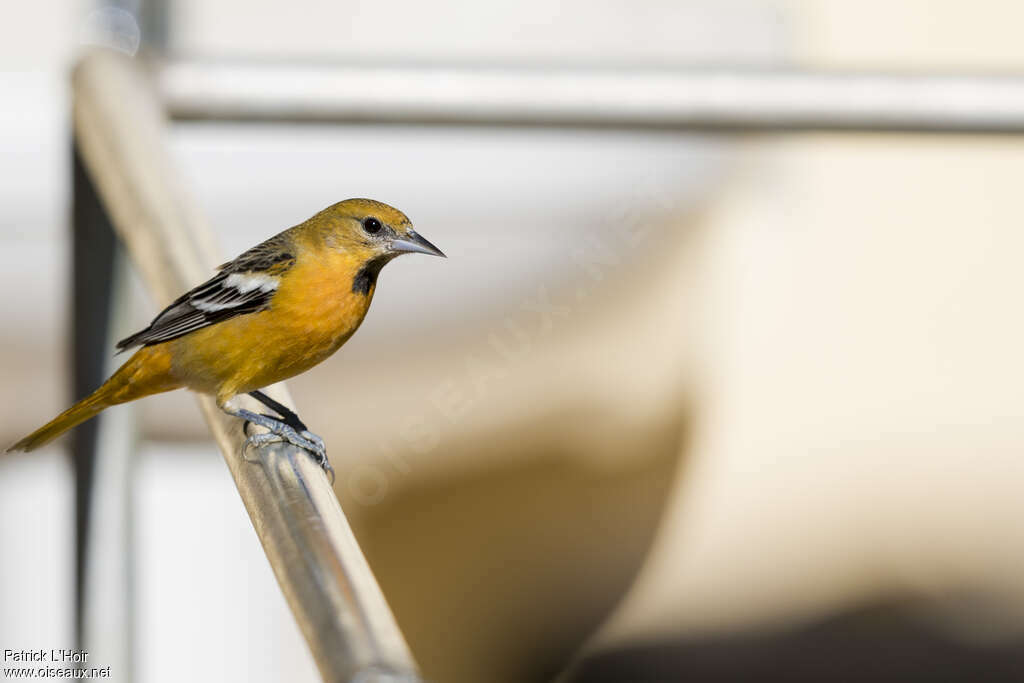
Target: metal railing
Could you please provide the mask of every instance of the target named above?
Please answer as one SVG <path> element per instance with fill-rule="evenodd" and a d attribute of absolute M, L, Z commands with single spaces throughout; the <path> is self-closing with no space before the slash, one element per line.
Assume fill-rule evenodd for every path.
<path fill-rule="evenodd" d="M 1024 78 L 1012 75 L 960 75 L 760 69 L 701 68 L 653 69 L 477 67 L 457 66 L 320 65 L 172 60 L 157 64 L 155 76 L 172 117 L 187 119 L 536 125 L 751 131 L 823 130 L 1024 133 Z"/>
<path fill-rule="evenodd" d="M 109 301 L 116 293 L 108 283 L 116 258 L 115 234 L 157 299 L 166 302 L 207 277 L 219 259 L 209 227 L 179 183 L 164 141 L 166 119 L 160 98 L 143 64 L 116 53 L 97 51 L 82 58 L 73 75 L 73 118 L 75 149 L 75 282 L 80 291 L 76 298 L 76 384 L 95 387 L 108 351 Z M 209 397 L 199 397 L 200 406 L 233 477 L 272 568 L 325 681 L 370 683 L 420 680 L 411 655 L 323 471 L 306 452 L 286 444 L 270 444 L 245 450 L 241 421 L 223 414 Z M 103 513 L 101 504 L 120 487 L 104 487 L 102 499 L 97 494 L 105 479 L 96 472 L 125 472 L 130 447 L 107 448 L 119 439 L 95 441 L 96 433 L 108 432 L 109 416 L 78 434 L 74 446 L 80 497 L 79 594 L 79 633 L 87 643 L 105 635 L 90 605 L 114 616 L 117 628 L 129 633 L 130 608 L 111 605 L 119 593 L 104 576 L 130 577 L 126 534 L 95 534 L 93 522 L 116 525 L 118 510 Z M 121 652 L 119 665 L 130 671 L 130 646 L 106 644 L 106 649 Z M 279 385 L 268 390 L 277 400 L 290 405 L 286 389 Z"/>

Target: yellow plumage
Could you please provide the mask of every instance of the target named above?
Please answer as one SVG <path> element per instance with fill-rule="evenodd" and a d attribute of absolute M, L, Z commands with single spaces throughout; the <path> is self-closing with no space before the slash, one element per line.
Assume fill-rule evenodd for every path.
<path fill-rule="evenodd" d="M 335 352 L 357 330 L 368 310 L 380 268 L 395 256 L 409 251 L 444 255 L 413 231 L 408 218 L 396 209 L 373 200 L 355 199 L 340 202 L 270 239 L 221 267 L 221 273 L 173 303 L 145 330 L 124 340 L 119 347 L 145 344 L 95 392 L 7 450 L 33 450 L 112 405 L 182 387 L 215 396 L 222 409 L 237 394 L 252 392 L 310 369 Z"/>
<path fill-rule="evenodd" d="M 170 372 L 170 356 L 165 348 L 155 346 L 141 348 L 127 361 L 102 385 L 94 392 L 71 407 L 40 428 L 11 446 L 8 451 L 20 450 L 31 451 L 48 443 L 70 429 L 93 417 L 108 407 L 158 393 L 175 389 L 182 386 Z"/>
<path fill-rule="evenodd" d="M 172 372 L 185 379 L 185 385 L 194 390 L 214 395 L 222 402 L 234 395 L 258 389 L 301 373 L 319 363 L 336 351 L 356 330 L 367 312 L 374 288 L 366 295 L 352 293 L 352 281 L 362 264 L 359 257 L 347 254 L 302 260 L 283 278 L 269 310 L 231 319 L 167 343 L 172 359 Z"/>

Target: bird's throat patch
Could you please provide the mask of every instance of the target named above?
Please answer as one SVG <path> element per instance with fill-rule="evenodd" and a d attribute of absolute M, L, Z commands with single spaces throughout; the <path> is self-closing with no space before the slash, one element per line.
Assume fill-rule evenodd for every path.
<path fill-rule="evenodd" d="M 357 294 L 368 295 L 376 280 L 380 271 L 383 267 L 390 259 L 385 256 L 372 259 L 364 264 L 357 272 L 353 280 L 352 288 L 352 292 Z"/>

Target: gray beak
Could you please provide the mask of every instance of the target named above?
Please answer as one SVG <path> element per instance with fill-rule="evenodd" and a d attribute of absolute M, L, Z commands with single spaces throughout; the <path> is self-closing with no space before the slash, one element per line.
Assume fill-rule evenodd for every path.
<path fill-rule="evenodd" d="M 443 252 L 427 240 L 411 229 L 408 233 L 408 239 L 397 239 L 391 242 L 390 248 L 392 252 L 401 253 L 419 253 L 447 258 Z"/>

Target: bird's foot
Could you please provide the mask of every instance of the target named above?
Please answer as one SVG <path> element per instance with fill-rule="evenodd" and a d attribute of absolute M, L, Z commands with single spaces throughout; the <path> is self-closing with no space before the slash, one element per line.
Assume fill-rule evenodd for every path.
<path fill-rule="evenodd" d="M 300 446 L 314 455 L 318 463 L 328 476 L 333 487 L 335 479 L 335 471 L 328 461 L 325 442 L 320 436 L 306 429 L 302 429 L 297 432 L 300 438 L 313 445 L 312 449 L 305 446 Z"/>
<path fill-rule="evenodd" d="M 321 437 L 305 429 L 300 431 L 280 420 L 270 416 L 239 409 L 236 415 L 246 421 L 246 434 L 249 423 L 264 427 L 270 431 L 248 435 L 246 442 L 246 448 L 274 442 L 286 442 L 302 449 L 313 455 L 317 462 L 328 476 L 333 487 L 335 479 L 335 473 L 328 460 L 325 443 Z"/>

